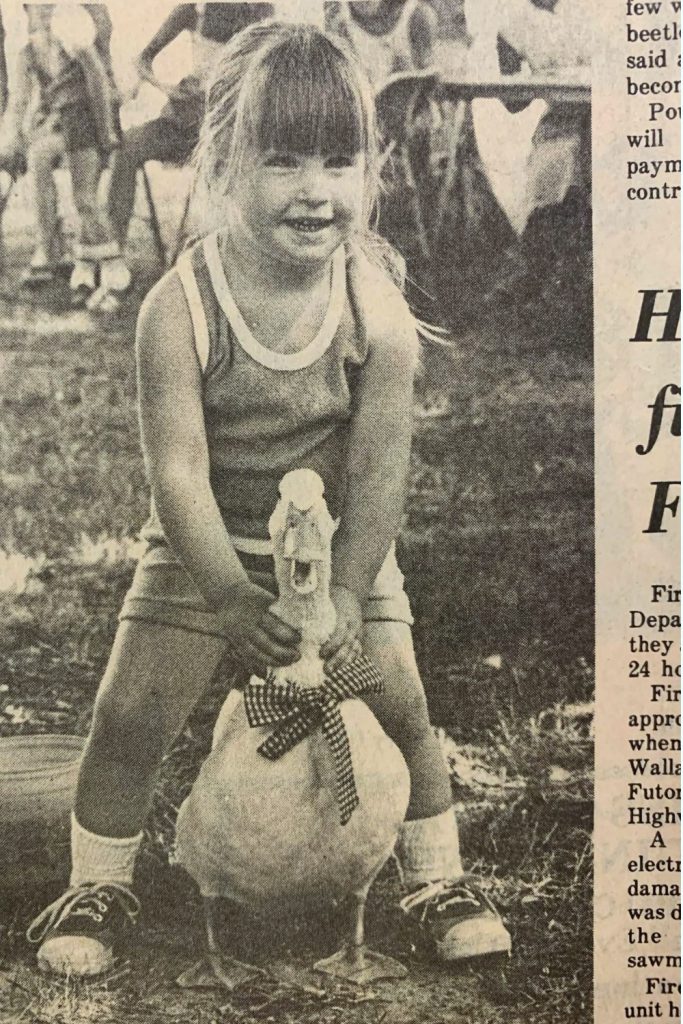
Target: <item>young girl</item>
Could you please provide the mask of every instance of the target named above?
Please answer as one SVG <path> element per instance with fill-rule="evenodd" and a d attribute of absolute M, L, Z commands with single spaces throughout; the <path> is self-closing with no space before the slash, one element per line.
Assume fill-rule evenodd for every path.
<path fill-rule="evenodd" d="M 409 456 L 416 331 L 408 306 L 377 258 L 367 227 L 377 189 L 377 157 L 372 104 L 367 82 L 340 42 L 311 26 L 266 22 L 247 28 L 227 45 L 211 86 L 196 166 L 212 218 L 221 228 L 196 245 L 152 290 L 141 311 L 138 330 L 139 392 L 143 447 L 155 505 L 144 533 L 148 544 L 125 602 L 111 660 L 99 693 L 78 786 L 73 823 L 71 889 L 32 923 L 28 938 L 42 943 L 38 956 L 41 967 L 71 974 L 96 974 L 110 967 L 117 933 L 139 910 L 131 885 L 135 858 L 161 761 L 208 684 L 227 646 L 254 673 L 296 661 L 298 635 L 270 612 L 274 581 L 267 526 L 282 475 L 305 466 L 321 474 L 331 512 L 341 520 L 334 541 L 332 595 L 339 622 L 322 653 L 333 667 L 364 650 L 385 677 L 385 693 L 370 704 L 384 729 L 398 744 L 410 769 L 412 798 L 396 850 L 408 892 L 401 906 L 429 930 L 445 960 L 510 950 L 510 938 L 490 901 L 463 877 L 448 774 L 428 719 L 425 696 L 413 655 L 410 612 L 392 547 L 401 519 Z"/>

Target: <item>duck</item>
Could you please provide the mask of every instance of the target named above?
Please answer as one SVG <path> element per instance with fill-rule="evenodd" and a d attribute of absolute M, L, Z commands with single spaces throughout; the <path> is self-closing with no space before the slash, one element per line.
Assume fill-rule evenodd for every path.
<path fill-rule="evenodd" d="M 300 632 L 300 661 L 272 671 L 265 680 L 252 676 L 244 692 L 232 691 L 222 707 L 214 729 L 212 749 L 178 815 L 176 831 L 176 859 L 196 881 L 203 897 L 209 962 L 222 983 L 231 989 L 249 975 L 248 965 L 221 955 L 218 940 L 219 909 L 222 902 L 272 914 L 300 916 L 326 904 L 345 903 L 348 912 L 347 929 L 337 952 L 313 965 L 319 971 L 359 984 L 407 975 L 403 964 L 368 948 L 365 939 L 365 910 L 368 891 L 392 852 L 409 803 L 410 781 L 406 762 L 362 698 L 363 689 L 381 687 L 380 675 L 363 656 L 341 673 L 327 677 L 319 649 L 333 633 L 336 615 L 330 592 L 333 535 L 337 525 L 327 507 L 322 479 L 310 469 L 287 472 L 280 482 L 278 501 L 269 522 L 278 594 L 271 611 Z"/>

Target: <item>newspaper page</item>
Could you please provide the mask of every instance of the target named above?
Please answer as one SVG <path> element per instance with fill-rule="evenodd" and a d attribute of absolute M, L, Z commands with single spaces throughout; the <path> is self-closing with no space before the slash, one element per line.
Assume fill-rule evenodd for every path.
<path fill-rule="evenodd" d="M 672 1020 L 680 1015 L 680 534 L 678 518 L 680 443 L 680 101 L 680 19 L 677 5 L 626 3 L 604 13 L 601 51 L 596 51 L 593 81 L 596 408 L 597 714 L 595 847 L 596 1021 L 653 1018 Z"/>
<path fill-rule="evenodd" d="M 680 1017 L 680 4 L 675 0 L 279 0 L 269 3 L 28 3 L 0 1 L 0 1022 L 448 1024 L 606 1024 Z"/>

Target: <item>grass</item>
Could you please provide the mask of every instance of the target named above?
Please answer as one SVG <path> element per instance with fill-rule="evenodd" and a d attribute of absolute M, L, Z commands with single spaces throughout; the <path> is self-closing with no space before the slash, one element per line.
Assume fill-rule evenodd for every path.
<path fill-rule="evenodd" d="M 141 963 L 107 989 L 48 984 L 30 972 L 22 935 L 29 916 L 61 885 L 66 862 L 66 838 L 32 836 L 33 852 L 6 859 L 0 886 L 0 1016 L 56 1024 L 94 1020 L 279 1021 L 367 1021 L 578 1022 L 591 1020 L 591 858 L 592 541 L 591 369 L 584 344 L 542 336 L 532 307 L 505 309 L 491 299 L 477 326 L 457 331 L 449 348 L 426 348 L 418 391 L 416 436 L 401 556 L 416 617 L 416 645 L 432 713 L 450 762 L 466 861 L 490 889 L 513 934 L 515 955 L 502 972 L 478 969 L 446 974 L 412 946 L 393 910 L 397 879 L 386 872 L 372 897 L 375 939 L 411 962 L 411 978 L 397 990 L 401 1013 L 384 988 L 365 1000 L 347 990 L 321 1000 L 279 984 L 250 989 L 238 996 L 174 995 L 171 982 L 195 955 L 201 926 L 196 896 L 185 877 L 168 865 L 175 814 L 206 752 L 223 689 L 216 685 L 196 711 L 165 765 L 140 862 L 140 888 L 148 907 Z M 146 517 L 148 498 L 137 440 L 131 320 L 108 326 L 67 312 L 56 324 L 39 307 L 2 301 L 0 433 L 0 736 L 28 732 L 87 732 L 94 695 L 113 636 L 117 611 L 132 574 L 136 532 Z M 314 943 L 309 926 L 275 940 L 283 957 L 303 962 Z"/>

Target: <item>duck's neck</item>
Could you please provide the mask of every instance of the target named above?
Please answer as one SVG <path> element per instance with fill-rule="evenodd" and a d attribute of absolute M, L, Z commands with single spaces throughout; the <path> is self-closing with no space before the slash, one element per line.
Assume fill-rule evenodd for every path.
<path fill-rule="evenodd" d="M 290 666 L 274 671 L 277 680 L 294 682 L 303 687 L 320 686 L 324 680 L 324 663 L 320 656 L 320 648 L 333 633 L 336 622 L 336 615 L 334 606 L 330 598 L 328 587 L 322 587 L 310 594 L 302 595 L 288 592 L 285 588 L 272 608 L 273 613 L 301 633 L 300 647 L 301 659 Z"/>

